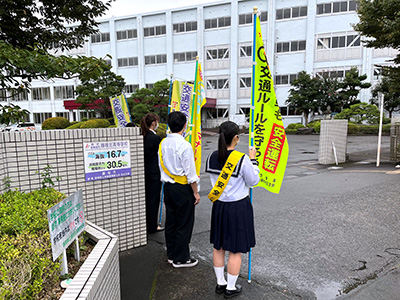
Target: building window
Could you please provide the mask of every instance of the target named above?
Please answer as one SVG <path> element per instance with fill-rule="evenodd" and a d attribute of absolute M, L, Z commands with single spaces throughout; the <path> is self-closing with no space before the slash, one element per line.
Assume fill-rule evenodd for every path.
<path fill-rule="evenodd" d="M 138 64 L 138 57 L 129 57 L 127 58 L 119 58 L 118 61 L 118 67 L 124 67 L 133 66 L 137 66 Z"/>
<path fill-rule="evenodd" d="M 110 33 L 106 32 L 108 33 L 100 33 L 91 35 L 91 41 L 92 43 L 96 43 L 109 42 L 110 40 Z"/>
<path fill-rule="evenodd" d="M 231 18 L 230 16 L 228 17 L 223 17 L 212 19 L 206 19 L 205 22 L 205 29 L 211 29 L 223 27 L 229 27 L 231 24 Z"/>
<path fill-rule="evenodd" d="M 289 52 L 304 51 L 306 48 L 306 41 L 304 40 L 302 41 L 297 41 L 285 42 L 277 43 L 276 46 L 276 52 L 279 53 Z"/>
<path fill-rule="evenodd" d="M 137 29 L 131 29 L 129 30 L 117 31 L 117 40 L 123 40 L 137 38 Z"/>
<path fill-rule="evenodd" d="M 335 2 L 320 4 L 317 5 L 317 15 L 328 14 L 337 13 L 352 12 L 357 10 L 357 2 L 355 1 L 337 1 L 339 2 Z"/>
<path fill-rule="evenodd" d="M 32 100 L 49 100 L 51 99 L 50 94 L 50 89 L 49 87 L 43 88 L 43 87 L 41 88 L 32 88 Z"/>
<path fill-rule="evenodd" d="M 252 57 L 252 46 L 250 45 L 242 45 L 244 46 L 240 46 L 239 53 L 239 55 L 241 58 Z"/>
<path fill-rule="evenodd" d="M 329 68 L 327 69 L 322 70 L 320 69 L 315 70 L 315 73 L 317 77 L 322 78 L 330 78 L 343 79 L 350 70 L 350 69 L 355 67 L 356 66 L 350 67 L 337 67 L 330 69 Z"/>
<path fill-rule="evenodd" d="M 45 120 L 52 117 L 52 113 L 50 112 L 46 112 L 44 113 L 33 113 L 34 123 L 38 124 L 42 124 Z"/>
<path fill-rule="evenodd" d="M 275 78 L 275 85 L 283 85 L 292 84 L 294 80 L 296 80 L 298 78 L 298 74 L 289 74 L 285 75 L 276 75 Z"/>
<path fill-rule="evenodd" d="M 69 112 L 56 112 L 56 117 L 62 117 L 68 119 L 69 119 Z"/>
<path fill-rule="evenodd" d="M 223 47 L 225 48 L 221 48 L 207 49 L 206 52 L 206 60 L 217 60 L 229 59 L 229 48 Z"/>
<path fill-rule="evenodd" d="M 240 14 L 239 17 L 239 25 L 250 24 L 252 24 L 253 20 L 253 14 L 251 13 L 247 13 L 249 14 Z"/>
<path fill-rule="evenodd" d="M 300 7 L 296 7 L 281 9 L 277 9 L 276 12 L 276 20 L 289 19 L 302 17 L 306 17 L 307 15 L 307 6 L 302 6 Z"/>
<path fill-rule="evenodd" d="M 163 64 L 167 62 L 167 56 L 166 54 L 163 54 L 159 55 L 145 56 L 145 65 L 159 64 Z"/>
<path fill-rule="evenodd" d="M 196 50 L 191 52 L 186 52 L 178 53 L 174 53 L 174 62 L 180 62 L 191 61 L 196 60 L 197 54 Z"/>
<path fill-rule="evenodd" d="M 161 35 L 165 35 L 166 33 L 166 26 L 164 25 L 160 26 L 150 27 L 144 28 L 144 37 L 157 36 Z"/>
<path fill-rule="evenodd" d="M 173 24 L 173 32 L 176 33 L 186 32 L 195 31 L 197 30 L 197 22 L 195 21 L 191 22 L 188 22 Z"/>
<path fill-rule="evenodd" d="M 154 88 L 154 84 L 152 83 L 149 83 L 145 84 L 146 88 L 149 89 L 153 89 Z"/>
<path fill-rule="evenodd" d="M 354 47 L 358 47 L 361 45 L 360 40 L 360 36 L 358 35 L 340 35 L 342 36 L 322 37 L 317 39 L 317 48 L 318 50 L 327 49 L 337 48 Z"/>
<path fill-rule="evenodd" d="M 15 93 L 11 94 L 11 101 L 28 101 L 28 94 L 29 94 L 27 90 L 23 90 L 23 91 L 19 93 Z M 3 90 L 4 92 L 6 91 L 4 90 Z M 7 100 L 2 100 L 5 101 Z"/>
<path fill-rule="evenodd" d="M 229 89 L 229 79 L 227 78 L 223 79 L 210 79 L 206 80 L 206 84 L 207 90 L 218 90 Z"/>
<path fill-rule="evenodd" d="M 239 82 L 240 80 L 240 88 L 251 88 L 252 78 L 250 77 L 240 77 Z"/>
<path fill-rule="evenodd" d="M 123 92 L 130 94 L 134 93 L 135 92 L 139 89 L 139 85 L 137 84 L 129 84 L 125 85 L 125 86 L 123 90 Z"/>
<path fill-rule="evenodd" d="M 54 87 L 54 92 L 55 98 L 56 100 L 69 99 L 74 99 L 74 86 L 72 85 L 68 85 L 70 86 L 59 86 Z"/>
<path fill-rule="evenodd" d="M 112 65 L 112 63 L 111 59 L 107 59 L 106 58 L 105 63 L 110 66 Z"/>

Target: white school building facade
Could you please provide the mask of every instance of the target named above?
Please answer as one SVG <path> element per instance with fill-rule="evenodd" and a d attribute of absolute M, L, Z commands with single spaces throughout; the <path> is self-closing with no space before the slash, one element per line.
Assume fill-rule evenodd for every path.
<path fill-rule="evenodd" d="M 343 77 L 346 71 L 356 66 L 361 74 L 367 74 L 367 79 L 372 85 L 376 84 L 381 75 L 377 65 L 388 65 L 398 52 L 392 49 L 371 49 L 364 46 L 358 33 L 351 26 L 359 21 L 356 12 L 356 1 L 296 0 L 269 0 L 245 1 L 233 0 L 189 6 L 161 11 L 99 20 L 99 33 L 88 38 L 83 47 L 58 54 L 85 55 L 105 58 L 108 53 L 112 58 L 106 58 L 111 65 L 114 72 L 123 76 L 126 82 L 125 92 L 128 97 L 137 88 L 150 87 L 157 81 L 169 78 L 172 73 L 174 79 L 194 81 L 196 56 L 199 56 L 203 68 L 206 96 L 209 100 L 203 111 L 203 127 L 215 127 L 222 120 L 235 115 L 248 113 L 251 101 L 251 83 L 253 30 L 252 17 L 253 7 L 259 7 L 261 25 L 267 56 L 274 79 L 275 89 L 285 126 L 290 123 L 302 122 L 302 117 L 287 109 L 285 102 L 292 82 L 300 71 L 319 76 L 325 75 Z M 80 111 L 73 102 L 75 98 L 74 89 L 80 83 L 76 80 L 55 80 L 48 81 L 33 81 L 31 93 L 22 94 L 10 101 L 30 111 L 30 120 L 38 125 L 49 117 L 63 116 L 73 120 L 79 120 L 88 114 L 84 111 Z M 359 94 L 360 101 L 369 102 L 371 90 L 364 90 Z"/>

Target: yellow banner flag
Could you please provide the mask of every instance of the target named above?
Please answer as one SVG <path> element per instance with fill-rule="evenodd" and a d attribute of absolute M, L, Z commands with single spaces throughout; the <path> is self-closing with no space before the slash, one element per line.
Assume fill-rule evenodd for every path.
<path fill-rule="evenodd" d="M 180 109 L 180 105 L 182 89 L 184 84 L 184 82 L 176 80 L 173 83 L 171 101 L 170 108 L 170 112 L 177 111 L 181 110 Z"/>
<path fill-rule="evenodd" d="M 200 176 L 201 160 L 201 155 L 202 151 L 201 144 L 202 146 L 201 137 L 201 108 L 206 102 L 204 83 L 203 76 L 201 68 L 201 64 L 197 62 L 194 91 L 193 100 L 191 106 L 191 110 L 189 128 L 191 133 L 188 137 L 188 140 L 191 144 L 194 152 L 196 169 L 197 175 Z"/>
<path fill-rule="evenodd" d="M 279 193 L 285 172 L 288 158 L 289 148 L 282 120 L 274 89 L 272 75 L 270 71 L 264 46 L 261 31 L 260 21 L 257 15 L 255 15 L 255 33 L 254 37 L 253 60 L 257 63 L 253 66 L 252 97 L 252 110 L 250 118 L 251 129 L 250 140 L 250 145 L 255 146 L 257 150 L 257 160 L 259 164 L 260 172 L 260 181 L 257 186 L 262 187 L 273 193 Z"/>
<path fill-rule="evenodd" d="M 126 124 L 132 122 L 130 113 L 127 101 L 124 95 L 122 93 L 120 96 L 110 99 L 114 120 L 117 127 L 126 127 Z"/>

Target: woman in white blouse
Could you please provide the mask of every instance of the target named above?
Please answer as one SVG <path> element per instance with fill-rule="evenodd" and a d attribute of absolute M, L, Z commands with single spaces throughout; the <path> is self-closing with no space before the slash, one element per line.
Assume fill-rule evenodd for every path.
<path fill-rule="evenodd" d="M 241 265 L 241 253 L 247 253 L 255 244 L 255 238 L 253 208 L 249 198 L 249 186 L 255 186 L 259 181 L 259 170 L 257 165 L 255 148 L 249 148 L 249 156 L 243 155 L 238 162 L 225 188 L 218 199 L 213 204 L 211 220 L 211 225 L 210 242 L 214 245 L 213 254 L 213 258 L 214 268 L 217 279 L 216 293 L 220 294 L 224 293 L 226 298 L 230 298 L 238 295 L 241 291 L 241 286 L 236 284 Z M 206 172 L 210 173 L 211 184 L 214 186 L 229 156 L 239 142 L 239 126 L 230 120 L 221 124 L 219 131 L 218 151 L 214 151 L 207 159 L 206 166 Z M 227 282 L 224 275 L 225 252 L 229 252 L 227 268 Z"/>

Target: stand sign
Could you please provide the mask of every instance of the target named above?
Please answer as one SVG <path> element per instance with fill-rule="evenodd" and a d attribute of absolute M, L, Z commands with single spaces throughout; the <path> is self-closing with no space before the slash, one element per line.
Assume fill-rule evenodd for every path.
<path fill-rule="evenodd" d="M 72 242 L 84 231 L 85 225 L 85 221 L 82 190 L 78 190 L 78 191 L 47 210 L 51 243 L 52 247 L 53 261 L 55 261 Z"/>

